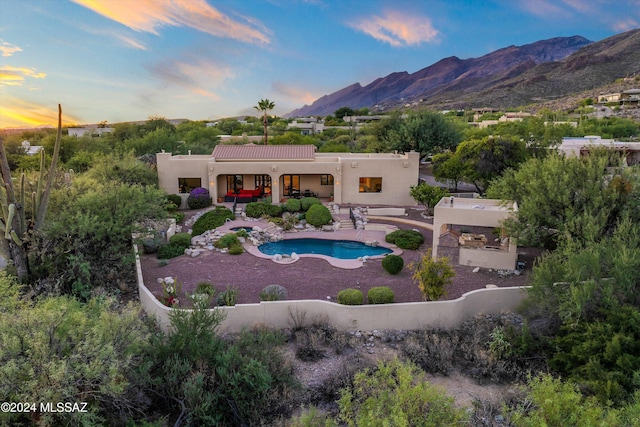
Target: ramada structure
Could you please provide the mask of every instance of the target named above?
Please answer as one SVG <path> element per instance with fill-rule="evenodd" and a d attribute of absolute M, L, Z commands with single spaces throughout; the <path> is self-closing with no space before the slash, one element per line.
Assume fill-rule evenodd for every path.
<path fill-rule="evenodd" d="M 503 221 L 516 212 L 518 208 L 516 201 L 507 202 L 493 199 L 443 197 L 435 207 L 434 216 L 432 257 L 435 261 L 440 256 L 447 256 L 452 263 L 463 265 L 497 269 L 512 270 L 516 268 L 517 256 L 517 245 L 515 239 L 504 235 L 502 227 Z M 469 227 L 482 227 L 488 230 L 486 234 L 459 231 Z M 491 233 L 498 230 L 500 233 Z"/>
<path fill-rule="evenodd" d="M 419 153 L 317 153 L 315 145 L 219 145 L 215 146 L 212 155 L 174 155 L 165 152 L 157 154 L 157 165 L 160 188 L 171 194 L 180 194 L 185 200 L 192 188 L 201 187 L 207 188 L 214 199 L 229 201 L 246 202 L 270 196 L 275 203 L 285 198 L 312 196 L 323 198 L 333 197 L 336 204 L 349 203 L 367 205 L 388 205 L 411 206 L 417 204 L 409 194 L 409 186 L 419 184 Z"/>

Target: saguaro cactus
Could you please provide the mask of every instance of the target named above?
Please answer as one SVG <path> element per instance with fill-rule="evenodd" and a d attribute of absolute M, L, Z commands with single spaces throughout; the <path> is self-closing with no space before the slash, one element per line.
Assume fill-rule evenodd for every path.
<path fill-rule="evenodd" d="M 37 184 L 36 192 L 32 193 L 33 211 L 31 216 L 27 218 L 25 207 L 25 174 L 21 174 L 20 192 L 17 196 L 14 187 L 4 145 L 0 139 L 0 178 L 2 186 L 0 190 L 0 232 L 4 234 L 4 239 L 0 239 L 6 256 L 12 260 L 19 278 L 24 280 L 30 273 L 28 262 L 28 249 L 30 234 L 34 231 L 42 227 L 45 218 L 59 154 L 62 128 L 61 122 L 62 112 L 61 106 L 58 104 L 58 124 L 56 140 L 51 164 L 45 173 L 45 154 L 43 149 L 40 153 L 40 172 Z M 46 182 L 43 180 L 47 174 Z"/>

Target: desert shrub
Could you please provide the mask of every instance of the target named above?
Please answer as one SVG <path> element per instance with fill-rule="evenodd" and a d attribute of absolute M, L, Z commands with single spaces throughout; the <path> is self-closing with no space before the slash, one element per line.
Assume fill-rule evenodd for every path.
<path fill-rule="evenodd" d="M 370 289 L 367 294 L 367 299 L 369 304 L 388 304 L 394 302 L 394 294 L 392 290 L 388 287 L 384 286 L 378 286 Z"/>
<path fill-rule="evenodd" d="M 435 262 L 432 258 L 432 251 L 430 247 L 418 262 L 411 263 L 409 267 L 413 272 L 412 278 L 418 285 L 422 293 L 425 300 L 436 301 L 446 294 L 446 286 L 451 284 L 456 274 L 447 257 L 439 257 Z"/>
<path fill-rule="evenodd" d="M 338 292 L 337 299 L 337 303 L 345 305 L 362 305 L 364 300 L 364 296 L 363 292 L 357 289 L 352 288 L 348 288 L 342 290 Z"/>
<path fill-rule="evenodd" d="M 301 207 L 301 201 L 297 199 L 292 198 L 288 199 L 285 205 L 286 210 L 289 212 L 296 212 L 300 211 Z"/>
<path fill-rule="evenodd" d="M 249 202 L 245 207 L 245 212 L 247 216 L 254 218 L 259 218 L 264 216 L 279 217 L 282 213 L 282 209 L 280 206 L 276 205 L 266 202 Z"/>
<path fill-rule="evenodd" d="M 169 194 L 165 197 L 167 197 L 167 200 L 176 206 L 176 208 L 180 208 L 180 207 L 182 203 L 182 199 L 180 195 L 176 194 Z"/>
<path fill-rule="evenodd" d="M 143 251 L 143 253 L 148 254 L 157 253 L 158 250 L 161 244 L 159 239 L 154 237 L 150 237 L 152 238 L 147 238 L 143 239 L 141 243 Z"/>
<path fill-rule="evenodd" d="M 336 427 L 337 423 L 333 420 L 324 412 L 313 406 L 310 407 L 305 409 L 297 416 L 290 420 L 290 427 Z"/>
<path fill-rule="evenodd" d="M 249 234 L 244 228 L 240 228 L 242 229 L 237 230 L 235 234 L 239 237 L 246 238 L 250 235 Z"/>
<path fill-rule="evenodd" d="M 184 254 L 185 248 L 181 246 L 173 244 L 166 244 L 168 245 L 163 245 L 159 247 L 157 254 L 158 259 L 165 259 L 163 260 L 174 258 Z"/>
<path fill-rule="evenodd" d="M 241 244 L 237 243 L 239 244 L 234 244 L 230 246 L 229 245 L 228 252 L 231 255 L 239 255 L 243 253 L 244 251 L 244 249 Z"/>
<path fill-rule="evenodd" d="M 182 222 L 184 220 L 185 216 L 185 214 L 181 212 L 174 212 L 174 213 L 169 216 L 173 218 L 174 218 L 177 224 Z"/>
<path fill-rule="evenodd" d="M 375 369 L 367 369 L 356 374 L 353 387 L 344 389 L 338 402 L 341 420 L 350 426 L 366 426 L 389 425 L 422 426 L 465 425 L 468 417 L 465 409 L 456 407 L 453 397 L 448 396 L 445 390 L 434 386 L 426 381 L 415 380 L 425 374 L 412 363 L 404 363 L 395 359 L 388 362 L 380 361 Z"/>
<path fill-rule="evenodd" d="M 286 300 L 288 295 L 286 288 L 280 285 L 276 284 L 272 284 L 265 287 L 260 293 L 260 301 L 275 301 Z"/>
<path fill-rule="evenodd" d="M 391 254 L 384 257 L 382 261 L 382 267 L 390 274 L 395 275 L 399 274 L 402 270 L 404 266 L 404 261 L 402 257 L 395 255 Z"/>
<path fill-rule="evenodd" d="M 236 218 L 231 210 L 223 206 L 216 206 L 216 208 L 205 213 L 197 219 L 192 228 L 192 236 L 200 235 L 206 231 L 214 229 L 224 224 L 224 223 L 227 218 L 232 219 Z"/>
<path fill-rule="evenodd" d="M 230 247 L 235 245 L 239 245 L 239 241 L 237 235 L 233 233 L 230 233 L 223 236 L 214 243 L 214 246 L 219 249 L 224 248 L 230 248 Z"/>
<path fill-rule="evenodd" d="M 191 236 L 189 233 L 183 232 L 181 233 L 177 233 L 172 236 L 169 241 L 170 244 L 172 244 L 183 247 L 183 249 L 190 247 L 191 243 Z"/>
<path fill-rule="evenodd" d="M 205 282 L 200 282 L 197 284 L 195 292 L 197 293 L 210 295 L 214 295 L 216 291 L 214 287 L 211 283 L 204 281 Z"/>
<path fill-rule="evenodd" d="M 388 234 L 385 238 L 386 242 L 394 244 L 403 249 L 409 249 L 414 250 L 418 249 L 420 245 L 424 242 L 424 237 L 420 232 L 413 230 L 397 230 Z"/>
<path fill-rule="evenodd" d="M 238 296 L 238 289 L 228 286 L 227 286 L 226 290 L 219 293 L 216 299 L 216 304 L 219 306 L 235 306 L 237 302 Z"/>
<path fill-rule="evenodd" d="M 152 336 L 152 342 L 139 365 L 147 370 L 140 373 L 150 391 L 149 395 L 153 400 L 150 406 L 158 410 L 158 418 L 185 421 L 180 425 L 221 426 L 257 426 L 276 425 L 276 418 L 288 417 L 300 394 L 300 388 L 294 376 L 292 367 L 283 354 L 285 336 L 281 332 L 263 328 L 245 330 L 228 340 L 218 334 L 217 329 L 224 316 L 223 310 L 204 310 L 199 308 L 192 311 L 182 310 L 171 315 L 171 327 L 169 333 L 157 333 Z"/>
<path fill-rule="evenodd" d="M 193 189 L 189 195 L 187 199 L 187 204 L 190 209 L 198 209 L 210 206 L 212 205 L 212 199 L 207 189 L 200 187 Z"/>
<path fill-rule="evenodd" d="M 306 222 L 314 226 L 319 227 L 328 224 L 332 221 L 332 217 L 331 213 L 328 208 L 323 205 L 314 204 L 316 205 L 312 205 L 306 213 Z"/>
<path fill-rule="evenodd" d="M 277 217 L 281 215 L 283 210 L 282 206 L 271 204 L 265 203 L 265 211 L 266 215 L 273 217 Z"/>
<path fill-rule="evenodd" d="M 312 197 L 305 197 L 301 199 L 300 198 L 301 210 L 305 212 L 313 205 L 318 204 L 322 204 L 322 203 L 318 198 Z"/>

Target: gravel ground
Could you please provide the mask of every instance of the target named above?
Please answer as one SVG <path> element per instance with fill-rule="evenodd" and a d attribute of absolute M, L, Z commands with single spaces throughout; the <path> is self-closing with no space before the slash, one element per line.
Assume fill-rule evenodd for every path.
<path fill-rule="evenodd" d="M 333 267 L 323 259 L 303 258 L 290 265 L 281 265 L 267 259 L 260 259 L 248 253 L 234 256 L 213 251 L 194 258 L 184 255 L 170 260 L 167 265 L 161 267 L 155 254 L 140 256 L 145 284 L 157 297 L 163 293 L 156 279 L 160 277 L 175 276 L 182 285 L 181 305 L 189 300 L 185 296 L 191 294 L 199 282 L 206 281 L 212 283 L 219 293 L 228 286 L 238 288 L 238 304 L 259 303 L 259 292 L 268 284 L 279 284 L 287 288 L 289 300 L 308 299 L 335 300 L 338 292 L 346 288 L 359 288 L 365 293 L 371 288 L 377 286 L 389 286 L 394 292 L 396 302 L 411 302 L 422 301 L 422 296 L 411 276 L 411 272 L 407 265 L 419 260 L 432 243 L 432 233 L 427 230 L 421 230 L 425 236 L 425 243 L 417 250 L 405 250 L 402 256 L 405 262 L 405 267 L 400 274 L 394 276 L 385 272 L 379 260 L 370 260 L 361 268 L 349 270 Z M 496 272 L 483 269 L 477 273 L 472 273 L 473 267 L 455 266 L 456 276 L 443 299 L 456 299 L 466 292 L 484 287 L 490 283 L 500 287 L 527 285 L 533 259 L 540 252 L 518 248 L 528 258 L 525 273 L 519 276 L 501 277 Z M 421 217 L 419 208 L 407 208 L 408 214 L 407 218 L 424 222 L 430 221 Z M 413 228 L 406 225 L 390 222 L 400 228 Z"/>

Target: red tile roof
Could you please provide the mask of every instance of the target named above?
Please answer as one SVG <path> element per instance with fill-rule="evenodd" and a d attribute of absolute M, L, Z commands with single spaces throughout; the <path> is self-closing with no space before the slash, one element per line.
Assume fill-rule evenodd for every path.
<path fill-rule="evenodd" d="M 233 160 L 313 160 L 316 146 L 312 145 L 257 145 L 253 144 L 237 145 L 227 145 L 219 144 L 214 149 L 212 155 L 217 160 L 224 160 L 228 161 Z"/>

